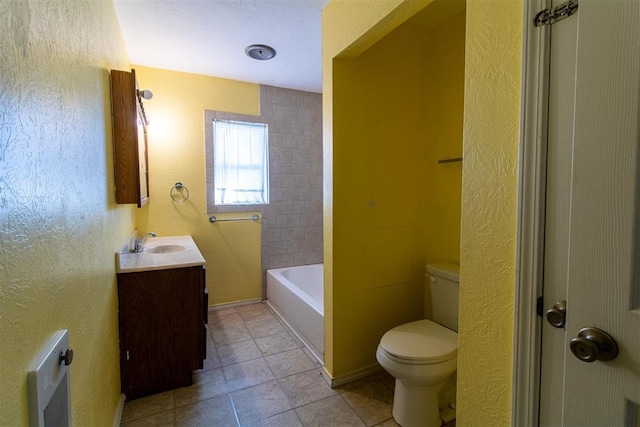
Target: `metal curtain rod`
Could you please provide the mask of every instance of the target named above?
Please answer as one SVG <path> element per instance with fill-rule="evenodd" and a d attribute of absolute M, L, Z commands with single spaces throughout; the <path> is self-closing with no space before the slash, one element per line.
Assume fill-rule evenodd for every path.
<path fill-rule="evenodd" d="M 214 214 L 209 217 L 209 221 L 212 223 L 223 221 L 237 221 L 252 220 L 256 222 L 261 218 L 256 214 L 255 214 L 250 217 L 242 217 L 222 218 L 218 219 Z"/>
<path fill-rule="evenodd" d="M 441 159 L 437 161 L 438 164 L 449 163 L 458 162 L 462 162 L 463 158 L 454 158 L 450 159 Z"/>

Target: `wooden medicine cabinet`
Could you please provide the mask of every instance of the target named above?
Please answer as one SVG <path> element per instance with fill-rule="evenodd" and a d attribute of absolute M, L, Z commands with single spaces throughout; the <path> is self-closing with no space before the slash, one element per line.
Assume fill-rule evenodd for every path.
<path fill-rule="evenodd" d="M 114 167 L 116 194 L 116 203 L 121 204 L 136 204 L 139 208 L 147 203 L 149 198 L 149 191 L 147 145 L 147 121 L 141 96 L 136 78 L 135 72 L 132 68 L 131 72 L 116 70 L 111 70 L 111 87 L 114 151 Z"/>

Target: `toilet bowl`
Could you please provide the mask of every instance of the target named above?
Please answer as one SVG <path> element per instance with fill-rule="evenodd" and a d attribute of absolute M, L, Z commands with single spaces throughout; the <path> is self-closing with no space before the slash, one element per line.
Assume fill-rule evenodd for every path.
<path fill-rule="evenodd" d="M 396 379 L 395 384 L 393 411 L 393 418 L 403 427 L 418 426 L 422 427 L 441 426 L 441 421 L 438 406 L 438 393 L 449 377 L 456 371 L 457 361 L 457 333 L 429 320 L 420 320 L 395 327 L 383 335 L 377 350 L 376 357 L 381 366 Z"/>
<path fill-rule="evenodd" d="M 426 319 L 403 324 L 388 331 L 383 335 L 376 352 L 376 359 L 383 368 L 396 379 L 395 384 L 393 408 L 393 417 L 401 427 L 436 427 L 441 425 L 438 396 L 439 392 L 456 371 L 457 363 L 457 348 L 458 286 L 458 266 L 453 264 L 427 265 L 428 290 L 431 294 L 434 308 L 434 321 Z"/>

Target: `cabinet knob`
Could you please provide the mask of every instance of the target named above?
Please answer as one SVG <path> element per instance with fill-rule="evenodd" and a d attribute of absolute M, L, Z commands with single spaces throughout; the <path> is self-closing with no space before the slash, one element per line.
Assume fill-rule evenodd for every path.
<path fill-rule="evenodd" d="M 59 365 L 63 364 L 67 366 L 71 364 L 73 360 L 73 351 L 72 349 L 68 349 L 64 352 L 60 352 L 59 359 Z"/>

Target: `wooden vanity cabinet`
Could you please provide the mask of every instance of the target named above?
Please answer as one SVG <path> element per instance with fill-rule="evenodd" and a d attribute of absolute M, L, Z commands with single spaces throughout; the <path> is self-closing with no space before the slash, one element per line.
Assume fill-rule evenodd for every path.
<path fill-rule="evenodd" d="M 131 72 L 116 70 L 111 70 L 111 89 L 114 149 L 114 170 L 116 193 L 116 203 L 121 204 L 136 204 L 139 208 L 148 202 L 149 192 L 147 144 L 147 120 L 142 100 L 138 88 L 135 72 L 132 68 Z"/>
<path fill-rule="evenodd" d="M 203 367 L 203 361 L 206 357 L 206 332 L 208 296 L 205 286 L 205 266 L 180 268 L 142 272 L 122 273 L 117 274 L 118 286 L 121 390 L 126 396 L 128 400 L 177 388 L 192 385 L 192 371 Z"/>

